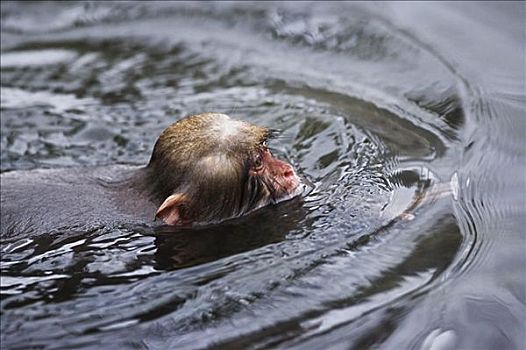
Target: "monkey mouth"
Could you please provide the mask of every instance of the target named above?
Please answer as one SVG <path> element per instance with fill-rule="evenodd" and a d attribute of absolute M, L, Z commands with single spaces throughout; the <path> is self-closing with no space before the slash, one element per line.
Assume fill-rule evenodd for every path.
<path fill-rule="evenodd" d="M 272 198 L 271 203 L 273 204 L 277 204 L 290 200 L 299 196 L 303 193 L 303 185 L 299 184 L 298 185 L 294 190 L 282 194 L 276 197 Z"/>
<path fill-rule="evenodd" d="M 271 184 L 266 184 L 267 189 L 269 193 L 270 204 L 275 204 L 292 199 L 303 194 L 308 187 L 308 186 L 303 183 L 300 178 L 296 175 L 293 182 L 286 185 L 277 183 Z"/>
<path fill-rule="evenodd" d="M 249 199 L 241 211 L 242 215 L 250 213 L 270 205 L 274 205 L 279 203 L 284 202 L 309 193 L 314 187 L 310 181 L 302 179 L 294 173 L 293 177 L 287 181 L 279 181 L 273 178 L 265 177 L 253 177 L 251 184 L 252 191 L 249 190 L 248 193 L 255 193 L 260 192 L 260 196 L 255 196 Z M 260 188 L 256 191 L 254 190 Z"/>

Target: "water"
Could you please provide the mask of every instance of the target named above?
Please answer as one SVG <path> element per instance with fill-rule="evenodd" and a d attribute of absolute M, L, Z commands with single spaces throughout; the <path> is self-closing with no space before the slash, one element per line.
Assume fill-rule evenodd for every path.
<path fill-rule="evenodd" d="M 212 110 L 283 131 L 272 145 L 275 153 L 291 162 L 316 188 L 300 202 L 293 201 L 217 228 L 196 231 L 157 232 L 145 226 L 98 227 L 88 232 L 66 230 L 33 237 L 5 237 L 1 243 L 1 343 L 3 348 L 168 348 L 429 349 L 520 349 L 526 340 L 525 154 L 525 7 L 523 3 L 211 3 L 2 3 L 1 59 L 1 171 L 123 163 L 137 165 L 146 163 L 156 138 L 165 127 L 182 116 Z"/>

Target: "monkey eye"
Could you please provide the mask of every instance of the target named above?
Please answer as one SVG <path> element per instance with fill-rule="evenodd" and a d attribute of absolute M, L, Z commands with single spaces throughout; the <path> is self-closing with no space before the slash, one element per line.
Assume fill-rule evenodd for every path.
<path fill-rule="evenodd" d="M 262 146 L 266 148 L 267 146 L 268 148 L 268 142 L 269 141 L 265 140 L 262 142 Z"/>
<path fill-rule="evenodd" d="M 258 171 L 262 170 L 263 166 L 263 162 L 261 154 L 257 153 L 254 158 L 253 161 L 253 169 L 254 171 Z"/>

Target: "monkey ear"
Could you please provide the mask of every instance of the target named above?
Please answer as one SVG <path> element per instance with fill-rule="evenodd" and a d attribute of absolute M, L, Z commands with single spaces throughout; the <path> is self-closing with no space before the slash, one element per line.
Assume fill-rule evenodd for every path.
<path fill-rule="evenodd" d="M 188 205 L 187 196 L 181 193 L 178 193 L 168 196 L 158 209 L 156 213 L 155 218 L 159 218 L 165 223 L 169 225 L 180 225 L 191 222 L 188 217 Z"/>

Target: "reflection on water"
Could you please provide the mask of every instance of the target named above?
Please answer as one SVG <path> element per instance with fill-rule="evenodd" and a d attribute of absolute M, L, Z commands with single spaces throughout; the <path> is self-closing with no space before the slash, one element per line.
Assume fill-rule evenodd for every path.
<path fill-rule="evenodd" d="M 1 100 L 1 172 L 29 169 L 114 164 L 145 164 L 158 134 L 178 117 L 213 110 L 283 131 L 271 146 L 276 154 L 289 160 L 315 188 L 300 200 L 291 201 L 215 227 L 180 231 L 135 224 L 94 226 L 88 230 L 72 227 L 36 236 L 3 237 L 1 244 L 1 340 L 5 348 L 104 347 L 121 348 L 349 348 L 428 349 L 441 346 L 470 349 L 521 348 L 525 337 L 525 239 L 524 122 L 525 106 L 523 6 L 519 4 L 468 4 L 254 3 L 2 3 Z"/>

